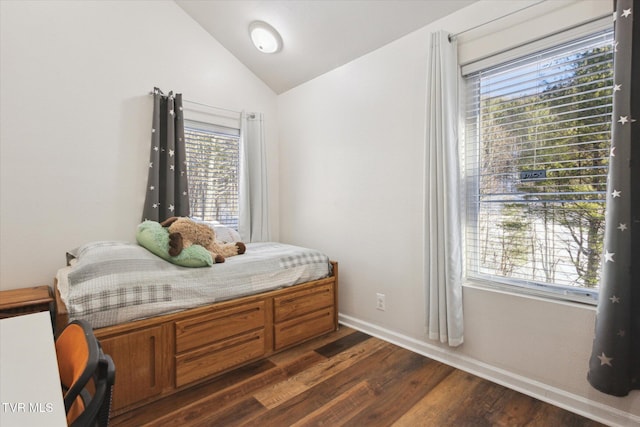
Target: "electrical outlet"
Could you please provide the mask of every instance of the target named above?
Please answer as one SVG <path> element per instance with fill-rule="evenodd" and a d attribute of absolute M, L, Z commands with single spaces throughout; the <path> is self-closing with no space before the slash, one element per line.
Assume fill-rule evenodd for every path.
<path fill-rule="evenodd" d="M 380 293 L 376 293 L 376 309 L 383 311 L 387 310 L 386 309 L 386 298 L 385 294 Z"/>

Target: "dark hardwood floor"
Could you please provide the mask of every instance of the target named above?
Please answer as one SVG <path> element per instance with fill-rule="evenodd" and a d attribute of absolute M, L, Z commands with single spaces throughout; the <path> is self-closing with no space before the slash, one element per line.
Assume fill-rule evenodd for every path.
<path fill-rule="evenodd" d="M 456 426 L 597 426 L 601 424 L 545 403 L 341 325 L 339 331 L 270 357 L 266 360 L 230 372 L 215 379 L 112 419 L 112 426 L 238 426 L 243 425 L 266 426 Z"/>

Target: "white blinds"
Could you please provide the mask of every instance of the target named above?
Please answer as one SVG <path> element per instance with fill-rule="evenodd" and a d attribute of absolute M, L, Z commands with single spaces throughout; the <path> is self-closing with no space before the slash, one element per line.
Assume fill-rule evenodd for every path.
<path fill-rule="evenodd" d="M 216 221 L 236 229 L 238 225 L 238 204 L 239 130 L 198 122 L 185 120 L 185 138 L 189 192 L 190 213 L 192 217 L 208 221 Z"/>
<path fill-rule="evenodd" d="M 466 76 L 467 105 L 465 115 L 467 196 L 467 269 L 469 276 L 518 284 L 562 289 L 568 287 L 597 288 L 604 226 L 604 207 L 609 150 L 612 95 L 614 88 L 612 80 L 612 31 L 605 31 Z"/>

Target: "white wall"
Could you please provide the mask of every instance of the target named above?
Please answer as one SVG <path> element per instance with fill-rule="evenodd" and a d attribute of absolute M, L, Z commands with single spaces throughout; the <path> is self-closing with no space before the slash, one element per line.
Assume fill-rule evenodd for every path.
<path fill-rule="evenodd" d="M 272 202 L 273 234 L 277 237 L 277 208 L 278 204 L 276 95 L 172 1 L 4 1 L 0 1 L 0 121 L 0 289 L 17 288 L 52 283 L 56 270 L 64 265 L 65 251 L 92 240 L 135 240 L 135 229 L 141 218 L 146 184 L 152 105 L 152 97 L 148 95 L 154 86 L 183 93 L 185 99 L 231 109 L 263 112 L 265 117 Z"/>
<path fill-rule="evenodd" d="M 628 425 L 640 422 L 640 397 L 637 392 L 626 398 L 611 398 L 595 391 L 584 381 L 594 322 L 594 308 L 489 291 L 471 286 L 464 288 L 466 340 L 461 348 L 449 349 L 425 340 L 422 280 L 423 160 L 426 49 L 430 32 L 441 27 L 456 33 L 527 2 L 482 2 L 277 97 L 171 1 L 27 2 L 2 0 L 0 8 L 0 289 L 50 284 L 57 268 L 64 264 L 64 251 L 94 239 L 132 240 L 142 211 L 148 152 L 152 86 L 182 91 L 186 99 L 238 110 L 263 111 L 266 118 L 274 235 L 284 241 L 320 248 L 340 262 L 340 308 L 342 321 L 420 352 L 601 420 Z M 580 1 L 578 7 L 543 16 L 544 25 L 530 19 L 517 25 L 514 33 L 496 38 L 490 26 L 464 35 L 461 55 L 478 55 L 507 40 L 515 43 L 549 27 L 546 23 L 576 19 L 610 7 L 609 0 L 598 2 Z M 387 312 L 374 310 L 376 292 L 387 294 Z"/>
<path fill-rule="evenodd" d="M 465 344 L 454 350 L 427 340 L 424 332 L 423 245 L 423 199 L 426 59 L 430 31 L 442 29 L 457 33 L 531 2 L 493 1 L 476 4 L 292 90 L 278 96 L 280 128 L 280 220 L 282 241 L 320 248 L 340 263 L 340 316 L 342 322 L 585 415 L 614 424 L 635 425 L 640 422 L 640 392 L 625 398 L 614 398 L 595 391 L 586 381 L 595 314 L 594 307 L 502 293 L 468 285 L 464 288 Z M 610 11 L 611 1 L 568 1 L 549 2 L 519 15 L 460 36 L 460 54 L 467 60 L 524 41 L 552 31 L 554 27 L 581 22 Z M 386 312 L 375 310 L 376 293 L 386 293 Z"/>

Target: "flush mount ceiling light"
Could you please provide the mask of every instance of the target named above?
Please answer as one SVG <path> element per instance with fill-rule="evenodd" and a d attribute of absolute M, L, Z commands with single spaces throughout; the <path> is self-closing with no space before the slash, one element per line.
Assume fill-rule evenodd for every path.
<path fill-rule="evenodd" d="M 253 43 L 257 49 L 264 53 L 275 53 L 282 49 L 282 39 L 278 32 L 270 25 L 262 21 L 253 21 L 249 27 L 249 33 Z"/>

